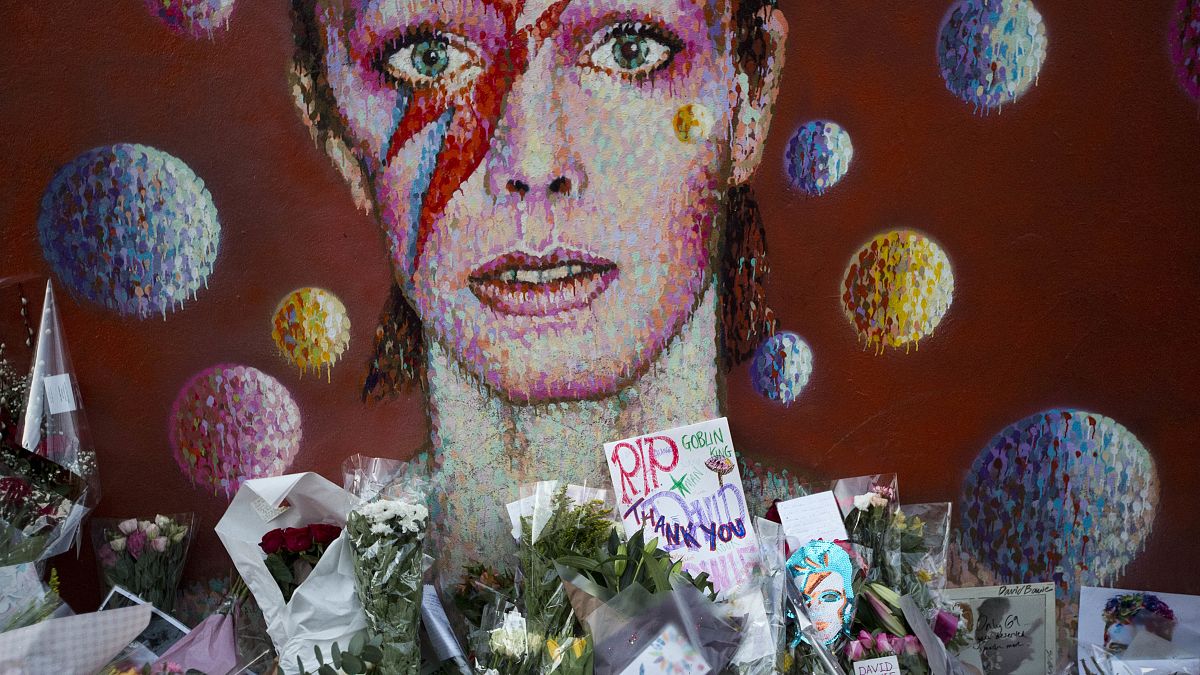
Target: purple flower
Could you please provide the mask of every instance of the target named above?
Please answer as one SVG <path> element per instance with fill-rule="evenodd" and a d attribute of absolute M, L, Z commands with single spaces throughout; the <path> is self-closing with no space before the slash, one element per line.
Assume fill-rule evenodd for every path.
<path fill-rule="evenodd" d="M 113 567 L 117 562 L 117 554 L 109 544 L 102 544 L 98 550 L 98 556 L 101 563 L 105 568 Z"/>
<path fill-rule="evenodd" d="M 147 543 L 147 537 L 144 531 L 136 530 L 128 535 L 126 546 L 127 550 L 135 560 L 139 558 L 143 551 Z"/>
<path fill-rule="evenodd" d="M 958 631 L 958 617 L 953 613 L 943 610 L 938 610 L 934 622 L 933 629 L 938 638 L 947 643 L 953 639 Z"/>
<path fill-rule="evenodd" d="M 858 641 L 866 651 L 871 651 L 875 649 L 875 639 L 873 635 L 864 630 L 860 630 Z"/>

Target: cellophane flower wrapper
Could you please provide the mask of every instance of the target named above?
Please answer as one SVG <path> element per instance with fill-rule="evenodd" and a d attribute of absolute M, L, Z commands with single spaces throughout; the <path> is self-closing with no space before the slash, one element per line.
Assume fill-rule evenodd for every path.
<path fill-rule="evenodd" d="M 40 561 L 64 552 L 77 542 L 80 524 L 99 500 L 99 485 L 94 448 L 83 407 L 77 380 L 66 345 L 53 288 L 47 283 L 38 330 L 33 339 L 33 354 L 23 402 L 15 428 L 11 428 L 15 411 L 10 405 L 13 383 L 4 386 L 6 410 L 0 414 L 7 419 L 0 434 L 0 565 Z M 9 363 L 4 372 L 17 372 L 19 365 Z"/>
<path fill-rule="evenodd" d="M 703 658 L 713 673 L 720 673 L 730 664 L 740 645 L 742 635 L 738 628 L 726 622 L 721 609 L 710 599 L 694 587 L 687 583 L 678 585 L 672 592 L 653 594 L 639 584 L 629 586 L 598 606 L 586 619 L 594 646 L 594 675 L 618 675 L 628 667 L 654 639 L 673 626 Z"/>
<path fill-rule="evenodd" d="M 897 476 L 893 473 L 839 479 L 833 483 L 833 491 L 839 507 L 842 511 L 850 541 L 854 543 L 868 564 L 867 581 L 895 585 L 902 580 L 901 542 L 899 534 L 891 524 L 900 506 Z"/>
<path fill-rule="evenodd" d="M 557 481 L 545 481 L 522 486 L 519 491 L 521 499 L 508 505 L 509 517 L 516 520 L 514 531 L 518 538 L 518 561 L 522 577 L 520 587 L 526 627 L 531 636 L 527 658 L 517 673 L 561 673 L 578 672 L 582 669 L 584 657 L 591 656 L 582 622 L 576 617 L 554 560 L 545 555 L 551 551 L 591 557 L 617 524 L 611 510 L 613 496 L 610 490 L 567 484 Z M 578 509 L 587 505 L 607 510 L 607 529 L 597 541 L 583 541 L 593 534 L 571 526 Z"/>
<path fill-rule="evenodd" d="M 169 613 L 173 611 L 178 588 L 195 528 L 195 518 L 193 513 L 157 514 L 151 518 L 138 519 L 94 518 L 91 524 L 93 546 L 96 554 L 101 583 L 105 594 L 114 586 L 120 586 L 149 602 L 162 611 Z"/>
<path fill-rule="evenodd" d="M 352 496 L 339 486 L 314 473 L 302 473 L 244 481 L 216 528 L 218 535 L 262 612 L 268 632 L 278 654 L 280 669 L 289 674 L 300 672 L 298 658 L 308 670 L 317 670 L 315 646 L 328 656 L 334 641 L 345 646 L 366 628 L 366 620 L 355 588 L 354 567 L 345 530 L 328 545 L 317 564 L 286 602 L 279 584 L 266 565 L 267 556 L 260 545 L 265 534 L 275 529 L 304 527 L 316 523 L 344 526 L 352 504 Z"/>
<path fill-rule="evenodd" d="M 383 672 L 414 673 L 420 669 L 420 616 L 424 588 L 425 552 L 430 521 L 428 502 L 430 486 L 426 477 L 413 474 L 384 476 L 373 473 L 368 467 L 374 464 L 382 469 L 386 463 L 364 462 L 360 456 L 346 467 L 347 484 L 354 486 L 365 499 L 352 509 L 347 519 L 346 532 L 354 568 L 355 585 L 370 631 L 382 637 L 383 658 L 380 667 Z"/>

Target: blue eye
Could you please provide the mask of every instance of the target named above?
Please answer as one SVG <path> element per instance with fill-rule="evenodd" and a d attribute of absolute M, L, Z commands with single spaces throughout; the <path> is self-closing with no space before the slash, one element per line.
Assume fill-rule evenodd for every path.
<path fill-rule="evenodd" d="M 399 82 L 415 89 L 438 87 L 446 89 L 462 89 L 483 71 L 483 60 L 477 47 L 464 37 L 450 33 L 438 32 L 424 32 L 407 37 L 399 41 L 394 50 L 385 56 L 381 66 L 386 73 Z"/>
<path fill-rule="evenodd" d="M 637 22 L 616 24 L 598 33 L 583 54 L 584 64 L 600 71 L 626 76 L 645 77 L 666 67 L 682 48 L 681 42 L 661 28 L 655 25 Z"/>

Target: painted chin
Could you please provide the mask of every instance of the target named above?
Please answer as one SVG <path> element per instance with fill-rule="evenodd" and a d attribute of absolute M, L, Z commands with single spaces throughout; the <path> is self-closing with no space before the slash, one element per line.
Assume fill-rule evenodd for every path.
<path fill-rule="evenodd" d="M 612 261 L 579 251 L 558 249 L 544 255 L 534 255 L 518 252 L 507 253 L 486 263 L 471 272 L 468 278 L 468 288 L 483 306 L 498 314 L 509 317 L 546 318 L 557 318 L 588 307 L 608 289 L 620 277 L 620 270 Z"/>

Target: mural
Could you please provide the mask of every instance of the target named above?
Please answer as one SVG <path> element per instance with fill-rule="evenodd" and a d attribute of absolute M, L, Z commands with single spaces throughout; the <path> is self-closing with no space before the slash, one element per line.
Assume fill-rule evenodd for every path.
<path fill-rule="evenodd" d="M 1195 356 L 1194 322 L 1168 304 L 1200 292 L 1200 254 L 1185 235 L 1200 216 L 1190 186 L 1200 181 L 1196 1 L 1163 0 L 1116 39 L 1102 22 L 1114 12 L 1132 23 L 1117 1 L 1089 8 L 1036 7 L 1027 0 L 961 0 L 929 9 L 895 1 L 874 7 L 778 5 L 768 0 L 465 0 L 447 3 L 293 0 L 285 7 L 228 0 L 123 1 L 104 22 L 116 37 L 96 40 L 93 16 L 71 7 L 0 9 L 28 38 L 2 48 L 15 95 L 1 104 L 15 169 L 1 187 L 4 269 L 47 274 L 73 295 L 66 322 L 103 445 L 104 513 L 196 509 L 212 523 L 242 480 L 300 469 L 334 475 L 351 453 L 408 458 L 435 476 L 437 537 L 448 570 L 483 554 L 483 543 L 506 539 L 504 508 L 521 483 L 552 477 L 605 486 L 604 442 L 725 415 L 749 460 L 745 485 L 761 507 L 803 477 L 832 478 L 893 469 L 920 500 L 958 500 L 964 554 L 976 574 L 1008 582 L 1055 581 L 1065 604 L 1082 584 L 1118 582 L 1200 593 L 1173 552 L 1197 521 L 1179 468 L 1195 462 L 1194 394 L 1186 384 L 1149 378 Z M 1116 170 L 1099 137 L 1128 120 L 1083 95 L 1136 86 L 1144 131 Z M 119 487 L 133 469 L 161 472 L 164 484 L 135 495 Z M 197 579 L 221 572 L 217 553 L 199 558 Z M 1080 49 L 1123 65 L 1083 67 Z"/>

